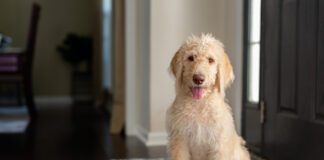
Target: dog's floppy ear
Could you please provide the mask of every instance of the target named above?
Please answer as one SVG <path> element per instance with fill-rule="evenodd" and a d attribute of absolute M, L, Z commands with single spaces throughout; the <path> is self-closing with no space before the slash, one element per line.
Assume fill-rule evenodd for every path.
<path fill-rule="evenodd" d="M 180 55 L 180 51 L 178 50 L 175 54 L 170 64 L 170 70 L 175 77 L 177 77 L 179 73 L 181 73 L 182 64 Z"/>
<path fill-rule="evenodd" d="M 176 79 L 176 91 L 177 93 L 180 89 L 182 85 L 183 79 L 183 64 L 181 54 L 179 50 L 175 53 L 175 54 L 170 64 L 170 70 L 175 77 Z"/>
<path fill-rule="evenodd" d="M 232 66 L 226 53 L 222 51 L 220 59 L 221 58 L 219 65 L 217 67 L 216 84 L 216 88 L 221 95 L 225 96 L 225 90 L 230 86 L 234 79 L 234 75 Z"/>

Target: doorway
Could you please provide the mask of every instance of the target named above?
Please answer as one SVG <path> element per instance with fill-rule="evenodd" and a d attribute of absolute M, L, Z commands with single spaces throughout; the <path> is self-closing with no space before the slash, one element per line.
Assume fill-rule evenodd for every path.
<path fill-rule="evenodd" d="M 261 17 L 260 25 L 261 29 L 260 58 L 260 85 L 259 100 L 253 108 L 244 103 L 244 109 L 243 134 L 251 150 L 256 152 L 269 159 L 281 160 L 282 159 L 295 159 L 299 160 L 316 159 L 321 159 L 324 146 L 324 122 L 323 124 L 324 102 L 323 96 L 324 90 L 324 73 L 320 71 L 324 66 L 324 49 L 323 45 L 324 37 L 324 2 L 317 0 L 263 0 L 261 6 Z M 248 99 L 248 88 L 250 82 L 247 75 L 245 78 L 245 88 L 244 93 L 245 97 L 245 103 Z M 245 66 L 249 65 L 248 57 L 249 49 L 245 56 L 246 57 Z M 245 67 L 246 72 L 249 72 L 248 67 Z"/>

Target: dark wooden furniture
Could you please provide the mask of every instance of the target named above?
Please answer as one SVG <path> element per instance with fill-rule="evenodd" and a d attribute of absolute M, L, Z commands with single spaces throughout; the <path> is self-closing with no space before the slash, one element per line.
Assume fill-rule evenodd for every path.
<path fill-rule="evenodd" d="M 37 4 L 33 2 L 32 9 L 32 13 L 27 40 L 27 44 L 26 48 L 22 50 L 18 49 L 10 48 L 0 50 L 0 83 L 19 83 L 22 85 L 25 98 L 26 104 L 28 108 L 28 112 L 32 120 L 37 117 L 37 113 L 34 101 L 33 93 L 32 74 L 32 70 L 35 46 L 37 33 L 37 29 L 39 18 L 41 7 Z"/>

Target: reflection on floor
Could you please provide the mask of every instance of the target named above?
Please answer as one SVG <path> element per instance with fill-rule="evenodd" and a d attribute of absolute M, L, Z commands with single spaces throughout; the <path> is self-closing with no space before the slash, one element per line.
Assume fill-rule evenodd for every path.
<path fill-rule="evenodd" d="M 4 107 L 0 107 L 0 134 L 7 133 L 13 134 L 18 133 L 24 132 L 28 126 L 29 120 L 29 119 L 26 107 L 16 107 L 8 106 Z"/>
<path fill-rule="evenodd" d="M 0 133 L 0 159 L 7 160 L 91 160 L 103 160 L 121 158 L 137 158 L 142 157 L 151 158 L 166 157 L 166 151 L 165 147 L 158 147 L 146 148 L 137 138 L 133 137 L 115 136 L 109 135 L 108 128 L 107 116 L 94 112 L 89 106 L 91 105 L 76 105 L 72 107 L 64 106 L 39 106 L 40 116 L 37 122 L 30 125 L 25 134 Z"/>

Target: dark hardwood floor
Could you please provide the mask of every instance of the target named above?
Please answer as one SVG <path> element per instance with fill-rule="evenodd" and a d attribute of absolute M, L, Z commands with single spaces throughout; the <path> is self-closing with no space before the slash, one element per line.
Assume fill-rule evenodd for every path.
<path fill-rule="evenodd" d="M 100 160 L 126 158 L 155 158 L 166 157 L 166 151 L 165 146 L 148 148 L 135 137 L 127 137 L 119 135 L 109 135 L 108 116 L 94 112 L 90 105 L 82 104 L 70 107 L 68 106 L 38 106 L 40 116 L 36 123 L 30 124 L 26 132 L 22 134 L 0 134 L 0 160 Z"/>

